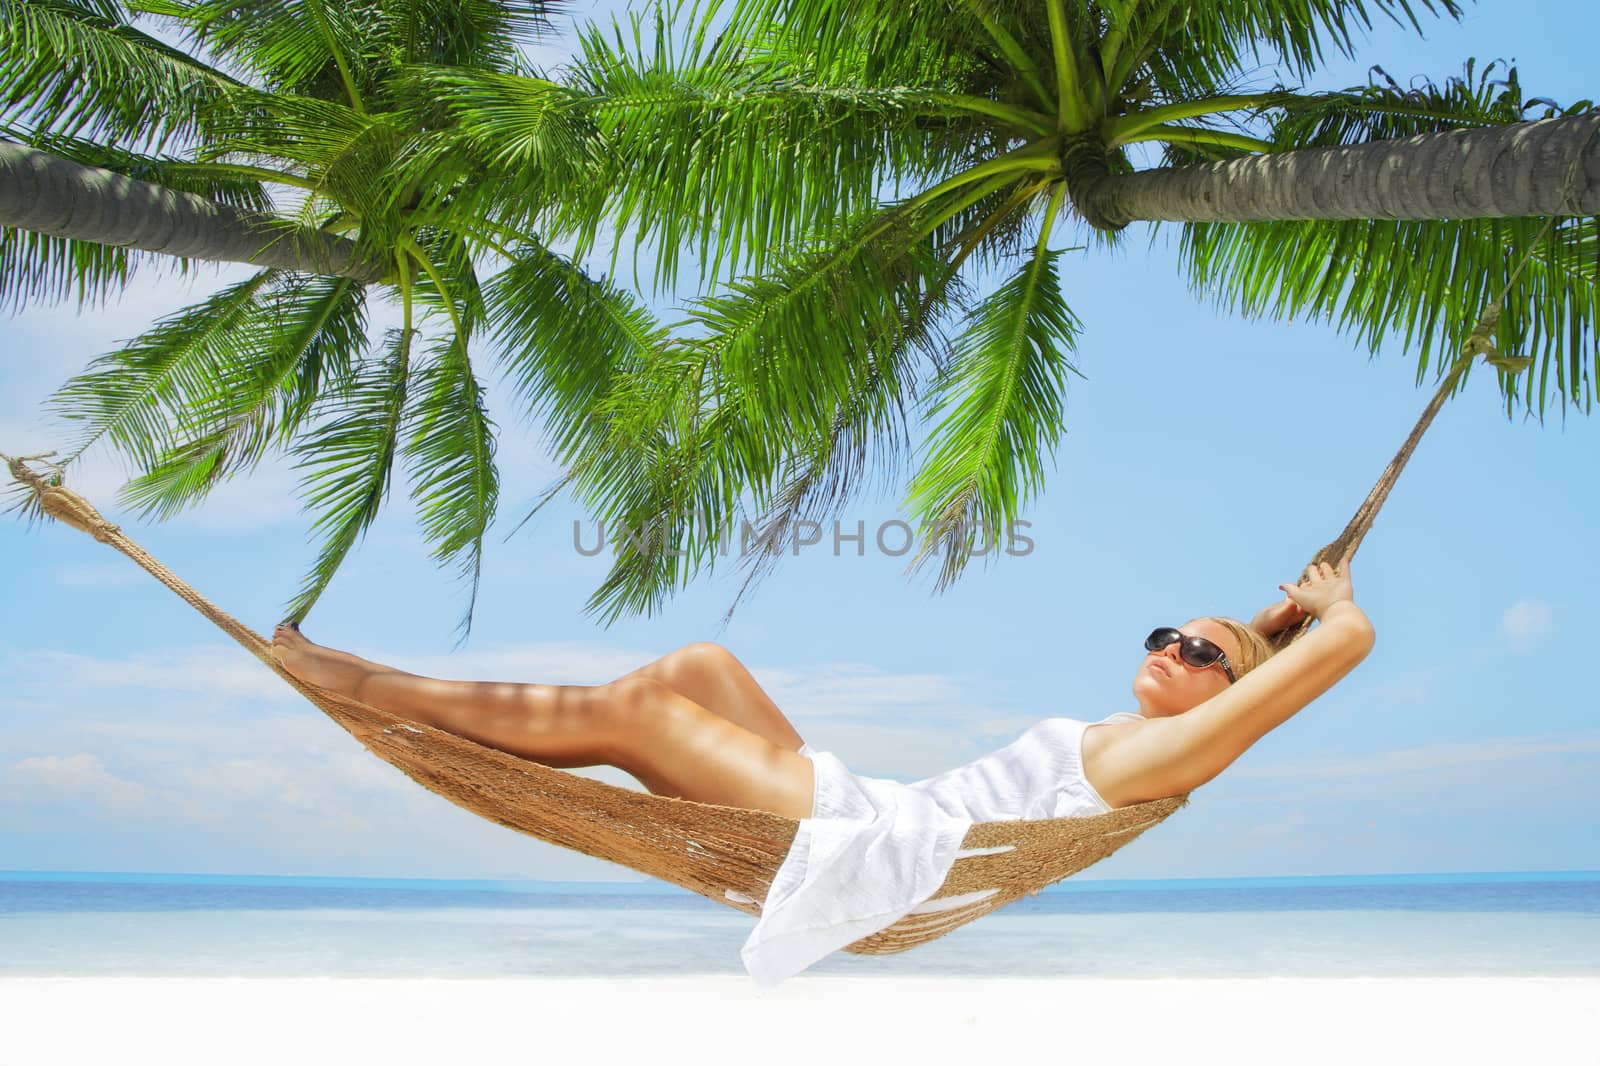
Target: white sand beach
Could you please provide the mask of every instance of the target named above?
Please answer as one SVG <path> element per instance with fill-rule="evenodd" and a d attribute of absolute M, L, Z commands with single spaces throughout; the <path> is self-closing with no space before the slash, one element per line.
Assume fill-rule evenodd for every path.
<path fill-rule="evenodd" d="M 0 1066 L 130 1063 L 284 1066 L 288 1063 L 429 1064 L 495 1062 L 762 1064 L 961 1062 L 1298 1064 L 1399 1063 L 1600 1064 L 1600 978 L 1275 978 L 1176 980 L 925 978 L 808 978 L 803 974 L 764 994 L 742 977 L 427 979 L 277 978 L 0 978 Z"/>

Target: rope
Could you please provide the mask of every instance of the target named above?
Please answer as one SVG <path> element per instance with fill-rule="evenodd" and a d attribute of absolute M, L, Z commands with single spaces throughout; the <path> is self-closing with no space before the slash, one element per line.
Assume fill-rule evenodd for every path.
<path fill-rule="evenodd" d="M 269 642 L 241 622 L 217 607 L 123 533 L 121 527 L 108 521 L 84 498 L 61 483 L 64 466 L 46 461 L 54 452 L 39 456 L 21 457 L 0 456 L 7 464 L 14 479 L 32 490 L 43 513 L 64 523 L 123 553 L 164 584 L 302 693 L 309 696 L 312 689 L 286 671 L 271 652 Z M 47 478 L 28 467 L 29 462 L 39 462 L 54 469 L 55 473 Z"/>
<path fill-rule="evenodd" d="M 1533 256 L 1535 247 L 1549 234 L 1556 218 L 1552 215 L 1527 248 L 1497 298 L 1485 306 L 1456 359 L 1444 376 L 1418 420 L 1363 502 L 1338 536 L 1314 554 L 1296 584 L 1303 585 L 1309 581 L 1312 570 L 1320 563 L 1338 561 L 1348 552 L 1353 556 L 1361 545 L 1402 472 L 1437 414 L 1459 385 L 1474 358 L 1482 354 L 1486 361 L 1515 375 L 1527 364 L 1518 365 L 1499 355 L 1491 337 L 1498 325 L 1506 298 Z M 1314 620 L 1308 616 L 1267 639 L 1274 650 L 1282 650 L 1308 632 Z"/>

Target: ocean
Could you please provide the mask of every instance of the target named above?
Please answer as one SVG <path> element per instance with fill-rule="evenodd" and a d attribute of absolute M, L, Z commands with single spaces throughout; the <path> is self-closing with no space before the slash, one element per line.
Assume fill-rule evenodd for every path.
<path fill-rule="evenodd" d="M 739 950 L 755 919 L 678 888 L 660 883 L 471 881 L 31 871 L 0 871 L 0 976 L 281 976 L 410 977 L 743 975 Z M 1063 882 L 906 953 L 871 958 L 836 953 L 806 970 L 805 975 L 1190 978 L 1288 976 L 1600 976 L 1600 871 Z"/>

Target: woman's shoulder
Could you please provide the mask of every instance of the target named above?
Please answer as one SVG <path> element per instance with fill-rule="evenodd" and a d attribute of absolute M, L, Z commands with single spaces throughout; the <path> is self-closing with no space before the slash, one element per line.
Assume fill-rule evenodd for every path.
<path fill-rule="evenodd" d="M 1090 784 L 1113 809 L 1126 806 L 1149 797 L 1138 795 L 1148 787 L 1124 760 L 1119 760 L 1115 753 L 1121 743 L 1151 721 L 1143 715 L 1131 712 L 1119 712 L 1085 727 L 1080 745 L 1083 774 Z"/>

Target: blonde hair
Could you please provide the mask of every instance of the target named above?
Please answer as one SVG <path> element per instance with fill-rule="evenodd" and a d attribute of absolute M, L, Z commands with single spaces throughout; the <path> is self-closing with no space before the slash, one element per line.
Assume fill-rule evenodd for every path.
<path fill-rule="evenodd" d="M 1231 632 L 1239 645 L 1240 653 L 1239 662 L 1230 654 L 1229 662 L 1236 681 L 1274 655 L 1275 651 L 1263 634 L 1246 623 L 1230 618 L 1218 616 L 1203 616 L 1208 620 L 1218 623 Z"/>

